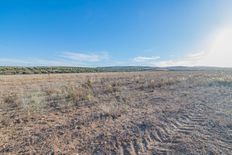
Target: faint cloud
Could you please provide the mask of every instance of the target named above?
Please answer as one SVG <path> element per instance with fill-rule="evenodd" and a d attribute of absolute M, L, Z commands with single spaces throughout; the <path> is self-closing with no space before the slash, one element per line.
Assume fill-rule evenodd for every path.
<path fill-rule="evenodd" d="M 0 66 L 81 66 L 85 67 L 94 66 L 98 66 L 102 64 L 107 60 L 109 59 L 109 57 L 107 53 L 93 54 L 76 53 L 72 52 L 65 52 L 60 55 L 54 57 L 54 58 L 47 60 L 49 59 L 31 58 L 23 58 L 19 59 L 13 58 L 0 58 Z"/>
<path fill-rule="evenodd" d="M 0 66 L 67 66 L 71 64 L 73 63 L 71 63 L 66 61 L 60 60 L 48 60 L 44 59 L 28 58 L 21 59 L 7 58 L 0 58 Z"/>
<path fill-rule="evenodd" d="M 161 67 L 174 66 L 195 66 L 200 65 L 199 62 L 204 58 L 205 58 L 207 53 L 203 51 L 199 52 L 192 53 L 175 60 L 166 60 L 157 62 L 156 65 Z"/>
<path fill-rule="evenodd" d="M 179 59 L 161 60 L 160 61 L 160 57 L 145 57 L 141 56 L 133 58 L 133 61 L 139 64 L 140 65 L 157 66 L 161 67 L 172 66 L 195 66 L 199 61 L 200 60 L 205 57 L 206 53 L 203 51 L 201 52 L 197 52 L 189 54 Z"/>
<path fill-rule="evenodd" d="M 154 61 L 160 59 L 160 57 L 156 56 L 158 57 L 148 57 L 138 56 L 139 57 L 135 57 L 133 60 L 136 62 L 147 62 Z"/>
<path fill-rule="evenodd" d="M 138 66 L 154 66 L 154 64 L 161 58 L 158 56 L 153 56 L 149 57 L 145 56 L 140 56 L 132 58 L 130 62 L 131 62 L 131 65 Z"/>
<path fill-rule="evenodd" d="M 109 57 L 107 53 L 93 54 L 87 54 L 76 52 L 65 52 L 60 56 L 66 59 L 68 59 L 81 62 L 98 62 L 109 59 Z"/>
<path fill-rule="evenodd" d="M 23 66 L 27 64 L 28 62 L 28 61 L 17 59 L 4 58 L 0 58 L 0 65 L 3 66 Z"/>

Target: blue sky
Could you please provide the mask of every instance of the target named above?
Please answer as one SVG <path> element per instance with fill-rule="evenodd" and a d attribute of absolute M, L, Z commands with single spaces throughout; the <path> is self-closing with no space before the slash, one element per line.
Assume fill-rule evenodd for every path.
<path fill-rule="evenodd" d="M 98 0 L 14 0 L 0 0 L 0 65 L 38 66 L 42 65 L 55 66 L 102 66 L 125 65 L 166 66 L 184 65 L 187 66 L 219 66 L 232 67 L 232 49 L 230 42 L 232 39 L 232 11 L 232 1 L 228 0 Z"/>

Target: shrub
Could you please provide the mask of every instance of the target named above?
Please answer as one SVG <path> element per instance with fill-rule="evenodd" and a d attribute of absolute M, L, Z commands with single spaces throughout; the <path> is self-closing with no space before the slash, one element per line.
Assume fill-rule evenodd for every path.
<path fill-rule="evenodd" d="M 117 104 L 111 102 L 109 103 L 104 103 L 99 105 L 99 108 L 105 113 L 110 115 L 114 115 L 114 116 L 119 114 L 120 112 L 120 110 Z"/>
<path fill-rule="evenodd" d="M 109 84 L 105 85 L 104 89 L 104 93 L 112 93 L 120 91 L 119 90 L 119 89 L 118 85 L 114 82 L 111 84 Z"/>
<path fill-rule="evenodd" d="M 3 102 L 9 107 L 11 108 L 15 108 L 19 106 L 20 104 L 20 99 L 16 93 L 10 93 L 10 94 L 3 98 Z"/>
<path fill-rule="evenodd" d="M 155 81 L 154 80 L 150 80 L 148 87 L 154 89 L 155 87 Z"/>
<path fill-rule="evenodd" d="M 73 89 L 74 90 L 69 90 L 68 93 L 67 98 L 69 99 L 74 103 L 79 102 L 77 101 L 83 100 L 85 96 L 83 90 L 81 89 L 77 90 Z"/>
<path fill-rule="evenodd" d="M 89 94 L 85 96 L 85 100 L 88 101 L 92 101 L 94 99 L 93 95 Z"/>

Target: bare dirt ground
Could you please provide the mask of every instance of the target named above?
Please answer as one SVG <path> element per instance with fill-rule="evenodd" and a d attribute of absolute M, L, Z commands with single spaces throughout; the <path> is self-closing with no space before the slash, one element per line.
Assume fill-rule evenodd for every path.
<path fill-rule="evenodd" d="M 232 72 L 201 72 L 146 72 L 124 73 L 102 73 L 80 74 L 35 75 L 0 76 L 0 154 L 67 154 L 86 155 L 90 154 L 97 155 L 118 155 L 175 154 L 206 154 L 210 155 L 223 154 L 231 154 L 232 150 Z"/>

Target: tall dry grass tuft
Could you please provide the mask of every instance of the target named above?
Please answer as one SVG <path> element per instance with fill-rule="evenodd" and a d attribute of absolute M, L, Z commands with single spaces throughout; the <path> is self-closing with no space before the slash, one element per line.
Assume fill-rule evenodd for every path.
<path fill-rule="evenodd" d="M 110 103 L 102 103 L 99 105 L 99 109 L 103 111 L 104 113 L 113 117 L 116 117 L 121 114 L 121 109 L 119 105 L 113 102 L 108 102 Z"/>
<path fill-rule="evenodd" d="M 16 108 L 20 106 L 21 105 L 21 101 L 19 95 L 15 93 L 12 92 L 10 93 L 4 97 L 3 98 L 3 105 L 4 103 L 6 107 L 7 105 L 7 108 Z"/>

